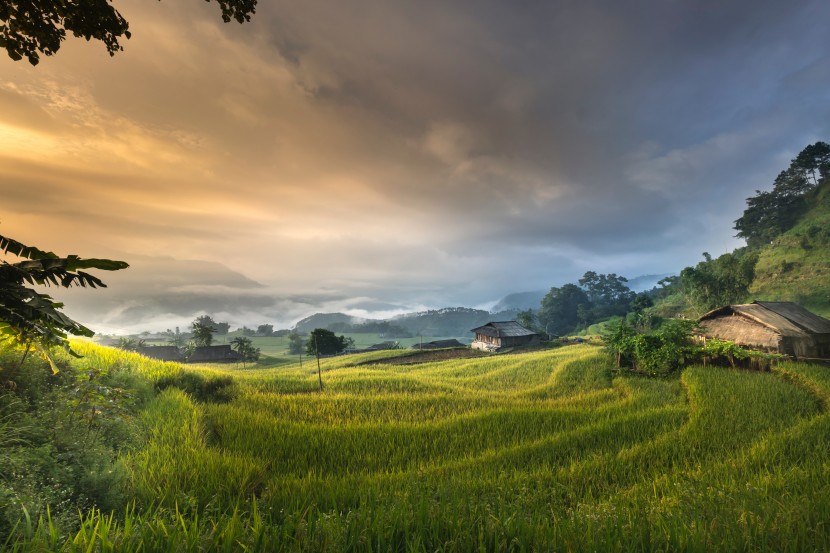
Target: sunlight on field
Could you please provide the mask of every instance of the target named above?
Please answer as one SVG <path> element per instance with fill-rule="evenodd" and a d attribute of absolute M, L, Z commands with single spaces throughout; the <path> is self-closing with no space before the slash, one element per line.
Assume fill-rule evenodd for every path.
<path fill-rule="evenodd" d="M 323 391 L 319 390 L 316 362 L 246 370 L 234 365 L 184 366 L 154 363 L 112 350 L 84 345 L 85 363 L 128 366 L 156 382 L 187 383 L 197 391 L 184 394 L 181 383 L 160 393 L 144 416 L 149 442 L 127 459 L 135 509 L 113 521 L 102 537 L 91 530 L 107 518 L 98 512 L 86 515 L 79 544 L 118 543 L 129 549 L 138 545 L 190 551 L 243 545 L 250 550 L 454 551 L 551 550 L 592 551 L 746 549 L 793 551 L 830 547 L 830 418 L 824 409 L 830 396 L 830 378 L 825 368 L 786 363 L 769 374 L 692 366 L 675 378 L 657 379 L 613 375 L 608 358 L 595 346 L 580 345 L 536 352 L 404 365 L 381 362 L 408 352 L 377 352 L 321 360 Z"/>

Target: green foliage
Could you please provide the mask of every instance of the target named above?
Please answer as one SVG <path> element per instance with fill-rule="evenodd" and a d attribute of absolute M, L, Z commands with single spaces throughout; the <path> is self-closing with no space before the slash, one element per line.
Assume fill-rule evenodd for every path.
<path fill-rule="evenodd" d="M 289 344 L 289 354 L 294 355 L 300 354 L 303 350 L 305 342 L 301 335 L 295 331 L 291 331 L 288 336 Z"/>
<path fill-rule="evenodd" d="M 574 284 L 566 284 L 559 288 L 551 288 L 547 295 L 543 298 L 538 316 L 540 324 L 548 334 L 556 336 L 566 335 L 571 332 L 581 323 L 588 322 L 581 319 L 580 307 L 589 305 L 590 300 L 587 294 L 580 288 Z"/>
<path fill-rule="evenodd" d="M 132 337 L 119 337 L 117 347 L 120 349 L 127 351 L 137 351 L 141 347 L 147 346 L 145 340 Z"/>
<path fill-rule="evenodd" d="M 213 339 L 213 334 L 217 333 L 217 328 L 209 321 L 205 320 L 206 315 L 194 320 L 191 326 L 191 333 L 194 344 L 197 347 L 202 347 L 211 346 Z M 211 319 L 208 316 L 207 319 Z"/>
<path fill-rule="evenodd" d="M 538 316 L 540 330 L 553 335 L 566 335 L 587 327 L 592 324 L 612 317 L 625 315 L 629 310 L 636 294 L 627 287 L 625 278 L 614 274 L 599 274 L 589 270 L 579 281 L 579 285 L 567 284 L 559 288 L 554 287 L 542 300 Z"/>
<path fill-rule="evenodd" d="M 349 344 L 348 339 L 344 336 L 338 336 L 326 329 L 317 328 L 312 331 L 307 340 L 306 345 L 306 353 L 311 356 L 316 355 L 333 355 L 343 352 Z"/>
<path fill-rule="evenodd" d="M 718 307 L 744 301 L 749 293 L 749 288 L 753 281 L 758 255 L 756 251 L 745 249 L 738 249 L 730 254 L 725 254 L 715 259 L 704 252 L 705 260 L 694 267 L 687 267 L 681 271 L 680 280 L 682 288 L 688 299 L 700 314 Z"/>
<path fill-rule="evenodd" d="M 175 332 L 168 331 L 168 344 L 174 346 L 178 348 L 184 348 L 187 342 L 187 339 L 185 335 L 179 331 L 179 327 L 176 327 Z"/>
<path fill-rule="evenodd" d="M 742 216 L 734 223 L 738 236 L 746 239 L 749 246 L 755 248 L 768 244 L 775 238 L 793 227 L 809 207 L 812 192 L 823 179 L 830 175 L 830 145 L 823 142 L 818 142 L 805 148 L 791 163 L 790 167 L 778 175 L 774 182 L 772 191 L 766 192 L 756 191 L 757 196 L 747 199 L 747 208 Z"/>
<path fill-rule="evenodd" d="M 244 362 L 248 362 L 250 361 L 254 362 L 258 360 L 260 356 L 260 348 L 255 347 L 251 339 L 243 336 L 234 338 L 231 342 L 231 346 L 241 357 Z"/>
<path fill-rule="evenodd" d="M 639 332 L 623 320 L 616 321 L 608 326 L 602 337 L 607 351 L 616 357 L 618 367 L 629 365 L 635 370 L 653 376 L 666 375 L 697 359 L 698 352 L 692 342 L 692 333 L 696 325 L 695 321 L 676 319 L 670 319 L 662 322 L 656 330 L 645 332 Z"/>
<path fill-rule="evenodd" d="M 233 378 L 227 375 L 206 375 L 190 370 L 184 370 L 176 374 L 162 377 L 155 382 L 156 387 L 160 392 L 172 388 L 178 389 L 188 394 L 195 400 L 202 402 L 216 402 L 221 403 L 231 401 L 237 392 Z"/>
<path fill-rule="evenodd" d="M 68 32 L 77 37 L 84 37 L 87 41 L 94 39 L 103 42 L 109 54 L 113 55 L 123 49 L 119 41 L 121 37 L 130 38 L 129 24 L 109 2 L 102 0 L 82 2 L 64 2 L 53 0 L 34 2 L 18 2 L 3 0 L 0 4 L 0 46 L 5 48 L 10 58 L 16 61 L 26 57 L 32 65 L 38 64 L 41 55 L 54 55 L 59 49 Z M 240 23 L 248 21 L 255 10 L 257 0 L 216 0 L 221 9 L 223 21 L 228 22 L 233 19 Z"/>
<path fill-rule="evenodd" d="M 773 243 L 761 249 L 755 271 L 756 276 L 750 288 L 753 299 L 778 301 L 785 300 L 794 301 L 825 317 L 830 317 L 830 232 L 830 179 L 823 179 L 816 190 L 811 206 L 795 227 L 775 239 Z"/>
<path fill-rule="evenodd" d="M 531 309 L 527 309 L 529 310 L 519 311 L 516 316 L 516 321 L 520 324 L 526 328 L 539 332 L 540 331 L 538 318 Z"/>
<path fill-rule="evenodd" d="M 609 274 L 598 274 L 592 271 L 587 271 L 578 283 L 586 292 L 590 301 L 589 318 L 591 322 L 604 319 L 613 316 L 625 315 L 636 295 L 626 285 L 627 279 L 613 273 Z"/>
<path fill-rule="evenodd" d="M 62 303 L 54 302 L 50 296 L 36 292 L 26 285 L 51 285 L 61 287 L 81 286 L 94 288 L 106 286 L 100 279 L 84 271 L 85 269 L 118 270 L 128 267 L 127 262 L 104 259 L 83 259 L 71 254 L 63 259 L 53 253 L 37 249 L 0 235 L 0 249 L 6 254 L 11 254 L 25 260 L 13 263 L 3 260 L 0 266 L 0 340 L 7 340 L 23 347 L 23 358 L 32 346 L 36 346 L 52 365 L 53 370 L 58 370 L 48 353 L 49 348 L 60 346 L 72 354 L 67 335 L 92 336 L 92 331 L 61 312 Z"/>
<path fill-rule="evenodd" d="M 100 370 L 90 367 L 86 359 L 76 360 L 64 355 L 54 357 L 61 370 L 59 374 L 52 374 L 47 362 L 30 356 L 21 367 L 18 361 L 18 351 L 7 350 L 0 353 L 0 372 L 6 385 L 0 389 L 0 481 L 0 535 L 8 535 L 26 514 L 36 520 L 50 509 L 52 521 L 66 530 L 76 526 L 78 509 L 85 510 L 97 507 L 106 510 L 121 509 L 126 502 L 126 471 L 118 456 L 140 445 L 142 440 L 135 417 L 153 393 L 147 381 L 129 371 L 116 367 Z"/>

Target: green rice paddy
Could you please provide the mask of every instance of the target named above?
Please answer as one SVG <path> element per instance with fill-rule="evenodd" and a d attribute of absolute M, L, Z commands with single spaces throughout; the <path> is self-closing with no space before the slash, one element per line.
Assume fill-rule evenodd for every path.
<path fill-rule="evenodd" d="M 323 391 L 319 391 L 316 363 L 244 370 L 233 366 L 180 367 L 84 344 L 85 362 L 105 367 L 117 363 L 156 381 L 194 370 L 206 378 L 233 377 L 231 401 L 200 401 L 173 386 L 158 394 L 144 414 L 147 442 L 126 457 L 132 504 L 113 514 L 94 511 L 81 514 L 80 529 L 65 535 L 45 518 L 27 523 L 4 544 L 10 550 L 125 551 L 771 551 L 830 551 L 830 368 L 786 363 L 767 373 L 695 366 L 668 380 L 612 374 L 610 360 L 595 346 L 580 345 L 536 352 L 405 365 L 362 363 L 408 352 L 380 352 L 322 360 Z"/>

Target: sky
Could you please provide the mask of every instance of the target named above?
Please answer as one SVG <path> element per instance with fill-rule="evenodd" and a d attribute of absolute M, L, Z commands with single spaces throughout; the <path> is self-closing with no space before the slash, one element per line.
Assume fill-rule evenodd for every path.
<path fill-rule="evenodd" d="M 268 323 L 283 328 L 312 313 L 339 311 L 368 318 L 446 306 L 489 306 L 508 293 L 544 289 L 575 281 L 587 270 L 628 276 L 670 273 L 741 246 L 732 227 L 756 189 L 765 190 L 805 145 L 830 138 L 830 4 L 825 0 L 762 1 L 660 0 L 462 1 L 262 1 L 249 24 L 222 23 L 218 5 L 197 0 L 113 1 L 133 32 L 123 51 L 110 58 L 103 44 L 71 38 L 36 67 L 0 56 L 0 234 L 58 253 L 126 260 L 130 269 L 100 276 L 110 286 L 103 290 L 45 290 L 66 303 L 66 312 L 100 333 L 185 327 L 202 312 L 236 326 Z"/>

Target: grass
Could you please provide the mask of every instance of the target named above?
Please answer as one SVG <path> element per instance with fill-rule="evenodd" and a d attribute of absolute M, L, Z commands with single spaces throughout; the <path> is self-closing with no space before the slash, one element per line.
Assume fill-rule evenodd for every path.
<path fill-rule="evenodd" d="M 322 360 L 323 391 L 318 390 L 316 365 L 294 363 L 245 370 L 224 366 L 178 368 L 207 380 L 232 376 L 234 392 L 231 400 L 198 399 L 174 387 L 162 391 L 146 409 L 142 422 L 148 441 L 126 457 L 132 504 L 114 515 L 94 510 L 83 513 L 71 534 L 45 517 L 22 524 L 4 545 L 7 550 L 120 551 L 158 550 L 181 551 L 654 551 L 801 551 L 830 550 L 830 414 L 830 370 L 820 366 L 785 363 L 766 373 L 695 367 L 668 379 L 648 379 L 611 373 L 609 360 L 593 345 L 574 345 L 546 351 L 401 365 L 360 363 L 383 358 L 377 352 Z M 133 369 L 158 380 L 176 368 L 147 365 Z M 134 360 L 99 352 L 102 362 L 139 363 Z"/>

